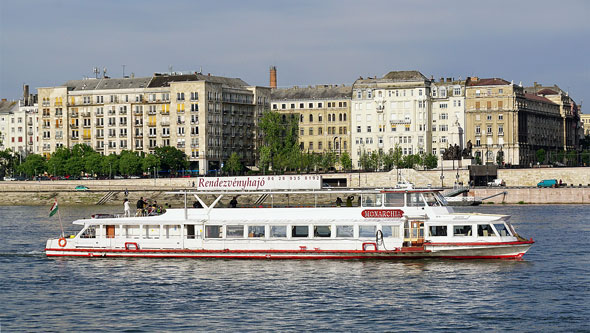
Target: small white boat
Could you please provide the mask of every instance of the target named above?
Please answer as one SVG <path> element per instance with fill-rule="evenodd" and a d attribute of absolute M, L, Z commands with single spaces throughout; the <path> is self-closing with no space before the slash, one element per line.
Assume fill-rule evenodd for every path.
<path fill-rule="evenodd" d="M 175 192 L 185 196 L 185 204 L 189 196 L 194 196 L 204 208 L 169 209 L 161 215 L 140 217 L 102 217 L 73 221 L 82 228 L 77 234 L 68 238 L 48 239 L 45 250 L 47 256 L 185 258 L 269 259 L 404 259 L 408 258 L 503 259 L 520 259 L 535 242 L 519 237 L 506 215 L 472 214 L 454 213 L 437 189 L 404 189 L 384 190 L 257 191 L 247 192 Z M 223 196 L 255 196 L 256 207 L 221 208 L 217 206 Z M 277 206 L 278 197 L 289 195 L 290 202 L 312 202 L 294 207 Z M 322 198 L 342 196 L 341 205 L 321 206 Z M 215 195 L 215 199 L 209 206 L 200 198 Z M 293 196 L 302 196 L 302 200 L 294 200 Z"/>

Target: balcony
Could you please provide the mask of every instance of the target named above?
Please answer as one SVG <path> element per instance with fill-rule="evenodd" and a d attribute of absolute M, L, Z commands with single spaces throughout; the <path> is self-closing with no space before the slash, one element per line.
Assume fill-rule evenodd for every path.
<path fill-rule="evenodd" d="M 86 140 L 92 139 L 91 138 L 91 136 L 89 135 L 83 135 L 83 139 Z"/>
<path fill-rule="evenodd" d="M 184 148 L 185 147 L 185 143 L 177 143 L 177 148 Z"/>
<path fill-rule="evenodd" d="M 154 127 L 158 125 L 154 122 L 148 122 L 147 125 L 149 127 Z"/>
<path fill-rule="evenodd" d="M 170 112 L 167 110 L 162 110 L 159 112 L 163 115 L 168 115 Z"/>
<path fill-rule="evenodd" d="M 139 126 L 139 127 L 143 126 L 143 122 L 136 122 L 135 121 L 134 126 Z"/>
<path fill-rule="evenodd" d="M 170 137 L 170 134 L 168 133 L 164 133 L 166 134 L 162 134 L 162 136 L 163 138 Z"/>
<path fill-rule="evenodd" d="M 44 118 L 46 118 L 51 116 L 50 113 L 43 113 L 42 116 Z"/>
<path fill-rule="evenodd" d="M 77 112 L 73 112 L 69 115 L 72 117 L 78 117 L 79 114 Z"/>

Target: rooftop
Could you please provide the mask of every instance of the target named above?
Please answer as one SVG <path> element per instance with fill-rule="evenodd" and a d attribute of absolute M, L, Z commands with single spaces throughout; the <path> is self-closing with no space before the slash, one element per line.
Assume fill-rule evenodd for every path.
<path fill-rule="evenodd" d="M 466 85 L 469 86 L 481 86 L 500 85 L 509 85 L 512 83 L 500 78 L 488 78 L 468 77 Z"/>
<path fill-rule="evenodd" d="M 309 87 L 296 87 L 281 89 L 275 89 L 271 91 L 271 100 L 285 100 L 308 99 L 351 99 L 352 86 L 324 85 L 321 86 Z"/>

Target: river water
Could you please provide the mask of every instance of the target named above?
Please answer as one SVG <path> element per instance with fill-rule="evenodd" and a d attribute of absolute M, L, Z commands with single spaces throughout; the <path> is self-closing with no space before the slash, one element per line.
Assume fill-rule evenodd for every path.
<path fill-rule="evenodd" d="M 57 216 L 47 218 L 49 207 L 0 207 L 0 331 L 217 331 L 460 331 L 590 331 L 590 206 L 558 205 L 545 206 L 524 205 L 520 206 L 486 206 L 460 209 L 479 212 L 511 214 L 513 223 L 520 234 L 537 242 L 521 261 L 467 260 L 455 261 L 433 260 L 398 261 L 248 261 L 177 259 L 128 259 L 46 258 L 43 251 L 46 238 L 59 236 L 60 229 Z M 114 212 L 114 207 L 59 207 L 67 231 L 74 231 L 71 220 L 99 212 Z"/>

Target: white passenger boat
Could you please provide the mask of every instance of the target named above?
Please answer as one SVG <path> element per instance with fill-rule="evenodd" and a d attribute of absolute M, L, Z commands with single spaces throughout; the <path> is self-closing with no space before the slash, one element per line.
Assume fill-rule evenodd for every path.
<path fill-rule="evenodd" d="M 535 242 L 519 237 L 506 215 L 473 214 L 455 213 L 436 189 L 393 189 L 385 190 L 340 191 L 336 190 L 305 191 L 175 192 L 185 197 L 185 209 L 169 209 L 159 216 L 131 217 L 101 217 L 73 221 L 82 228 L 76 235 L 46 241 L 46 256 L 114 257 L 272 259 L 400 259 L 404 258 L 509 259 L 521 258 Z M 217 208 L 222 197 L 240 196 L 240 202 L 245 195 L 254 196 L 256 207 Z M 341 207 L 334 204 L 328 206 L 320 204 L 322 196 L 343 196 Z M 285 195 L 289 196 L 289 202 L 298 202 L 297 207 L 274 204 Z M 204 208 L 186 208 L 186 202 L 194 196 Z M 304 204 L 292 198 L 299 195 L 310 203 Z M 203 198 L 216 198 L 209 206 Z"/>

